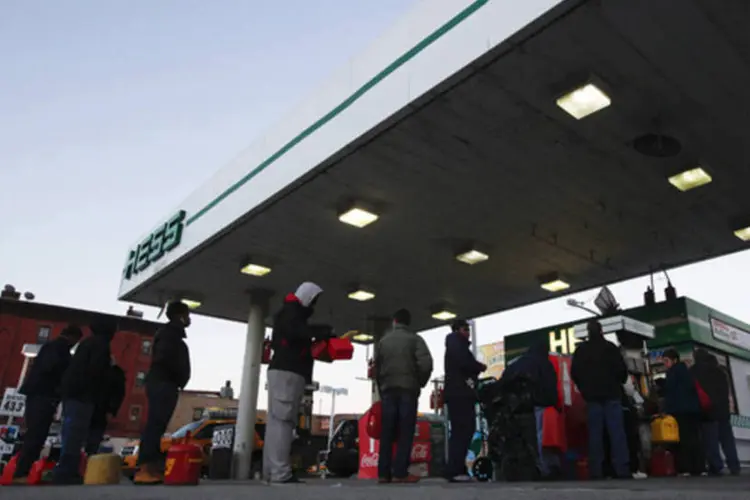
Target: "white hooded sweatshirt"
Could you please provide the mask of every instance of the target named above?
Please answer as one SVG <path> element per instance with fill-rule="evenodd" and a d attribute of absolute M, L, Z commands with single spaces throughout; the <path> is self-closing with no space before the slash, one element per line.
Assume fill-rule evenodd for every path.
<path fill-rule="evenodd" d="M 315 298 L 323 292 L 322 288 L 316 284 L 311 282 L 305 282 L 300 285 L 295 293 L 295 295 L 299 300 L 302 306 L 309 307 Z"/>

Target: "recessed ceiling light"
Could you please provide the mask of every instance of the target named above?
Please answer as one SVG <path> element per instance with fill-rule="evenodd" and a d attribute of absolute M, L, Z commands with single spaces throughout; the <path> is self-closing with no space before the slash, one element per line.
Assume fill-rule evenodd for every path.
<path fill-rule="evenodd" d="M 181 299 L 181 302 L 188 306 L 188 308 L 192 310 L 195 309 L 199 308 L 201 306 L 201 302 L 193 300 L 185 299 Z"/>
<path fill-rule="evenodd" d="M 750 241 L 750 226 L 746 226 L 748 227 L 741 228 L 734 231 L 734 235 L 743 241 Z"/>
<path fill-rule="evenodd" d="M 489 258 L 488 254 L 475 249 L 471 249 L 467 251 L 456 255 L 456 259 L 460 262 L 470 265 L 473 265 L 488 260 Z"/>
<path fill-rule="evenodd" d="M 553 293 L 562 291 L 570 288 L 570 284 L 557 273 L 552 273 L 539 277 L 539 282 L 541 287 L 545 290 Z"/>
<path fill-rule="evenodd" d="M 379 216 L 376 214 L 358 206 L 354 206 L 341 213 L 339 216 L 340 221 L 358 228 L 362 228 L 367 226 L 378 220 Z"/>
<path fill-rule="evenodd" d="M 351 335 L 351 340 L 354 342 L 362 344 L 372 343 L 374 341 L 374 337 L 371 335 L 364 333 L 358 333 L 352 336 Z"/>
<path fill-rule="evenodd" d="M 259 277 L 265 276 L 271 272 L 271 268 L 259 264 L 249 263 L 241 268 L 240 272 L 244 274 Z"/>
<path fill-rule="evenodd" d="M 348 294 L 348 297 L 353 300 L 363 302 L 371 300 L 375 298 L 375 294 L 369 291 L 361 289 L 352 292 Z"/>
<path fill-rule="evenodd" d="M 558 279 L 550 282 L 542 283 L 541 286 L 544 289 L 550 292 L 559 292 L 567 289 L 571 286 L 567 282 Z"/>
<path fill-rule="evenodd" d="M 458 316 L 454 313 L 450 311 L 446 310 L 441 310 L 432 314 L 432 317 L 440 321 L 448 321 L 457 317 Z"/>
<path fill-rule="evenodd" d="M 702 167 L 696 167 L 672 176 L 668 178 L 669 182 L 680 191 L 685 192 L 710 183 L 712 182 L 712 178 Z"/>
<path fill-rule="evenodd" d="M 593 83 L 589 83 L 564 95 L 557 100 L 557 105 L 562 109 L 575 118 L 579 120 L 597 112 L 607 107 L 611 104 L 611 98 Z"/>

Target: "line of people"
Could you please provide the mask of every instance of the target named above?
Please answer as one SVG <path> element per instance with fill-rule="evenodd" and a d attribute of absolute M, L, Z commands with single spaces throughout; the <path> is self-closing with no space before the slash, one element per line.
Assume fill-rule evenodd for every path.
<path fill-rule="evenodd" d="M 14 484 L 25 484 L 32 465 L 39 457 L 44 447 L 58 407 L 62 402 L 63 410 L 60 457 L 53 472 L 53 481 L 57 484 L 79 484 L 82 480 L 80 473 L 81 451 L 92 454 L 97 452 L 104 436 L 108 418 L 117 414 L 125 395 L 125 373 L 115 362 L 110 350 L 110 343 L 117 330 L 117 321 L 111 317 L 102 317 L 90 326 L 92 335 L 81 341 L 83 333 L 80 327 L 73 325 L 66 327 L 57 338 L 43 345 L 39 353 L 21 386 L 20 391 L 26 398 L 26 408 L 24 418 L 26 428 L 14 476 Z M 70 350 L 76 345 L 75 354 L 71 356 Z"/>

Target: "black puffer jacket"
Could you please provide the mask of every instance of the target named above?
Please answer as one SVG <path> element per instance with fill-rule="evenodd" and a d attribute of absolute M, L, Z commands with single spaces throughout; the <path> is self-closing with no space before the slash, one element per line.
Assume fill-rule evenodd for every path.
<path fill-rule="evenodd" d="M 173 385 L 180 389 L 184 388 L 190 380 L 191 374 L 191 366 L 189 350 L 185 341 L 186 335 L 184 326 L 180 322 L 174 321 L 163 326 L 156 334 L 154 339 L 152 359 L 150 369 L 146 379 L 146 384 L 165 383 Z"/>
<path fill-rule="evenodd" d="M 116 365 L 111 365 L 108 377 L 108 391 L 103 396 L 101 400 L 96 403 L 92 417 L 91 428 L 104 428 L 107 424 L 107 415 L 116 416 L 121 406 L 125 396 L 126 388 L 126 378 L 124 370 Z"/>
<path fill-rule="evenodd" d="M 27 375 L 20 390 L 22 394 L 31 397 L 45 397 L 55 399 L 60 399 L 61 382 L 64 375 L 71 362 L 70 343 L 65 337 L 58 337 L 42 346 Z"/>
<path fill-rule="evenodd" d="M 524 377 L 530 380 L 533 389 L 532 394 L 535 406 L 542 407 L 556 406 L 558 401 L 557 375 L 549 357 L 549 347 L 547 342 L 541 342 L 534 345 L 520 358 L 506 368 L 501 378 L 501 383 L 506 384 L 517 378 Z"/>
<path fill-rule="evenodd" d="M 708 352 L 702 349 L 698 349 L 695 353 L 695 363 L 690 370 L 694 378 L 701 386 L 711 401 L 711 408 L 708 416 L 714 420 L 724 420 L 730 417 L 730 408 L 729 393 L 730 389 L 728 375 L 719 365 L 717 359 Z"/>
<path fill-rule="evenodd" d="M 268 370 L 275 370 L 286 371 L 298 374 L 305 378 L 307 383 L 311 383 L 313 370 L 314 359 L 311 351 L 313 340 L 324 340 L 331 337 L 332 331 L 329 326 L 308 324 L 309 319 L 313 312 L 312 304 L 322 291 L 318 286 L 311 283 L 305 283 L 298 289 L 296 293 L 287 295 L 281 310 L 275 315 L 272 336 L 272 344 L 273 354 Z"/>
<path fill-rule="evenodd" d="M 62 381 L 62 400 L 70 399 L 95 404 L 107 395 L 109 388 L 109 374 L 112 362 L 111 357 L 110 343 L 117 330 L 117 323 L 115 317 L 104 317 L 90 326 L 92 335 L 84 339 L 78 346 Z"/>
<path fill-rule="evenodd" d="M 604 339 L 602 335 L 590 335 L 589 340 L 577 346 L 572 362 L 571 375 L 583 398 L 587 402 L 601 402 L 613 400 L 621 400 L 623 392 L 623 385 L 627 378 L 627 367 L 620 351 L 614 344 Z"/>

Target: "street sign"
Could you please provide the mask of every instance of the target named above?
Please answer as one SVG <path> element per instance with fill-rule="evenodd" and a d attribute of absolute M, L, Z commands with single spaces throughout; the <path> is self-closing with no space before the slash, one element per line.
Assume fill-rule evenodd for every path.
<path fill-rule="evenodd" d="M 12 417 L 16 418 L 24 416 L 25 406 L 25 396 L 17 392 L 17 389 L 8 387 L 5 391 L 2 401 L 0 404 L 0 416 Z"/>

